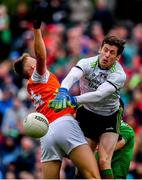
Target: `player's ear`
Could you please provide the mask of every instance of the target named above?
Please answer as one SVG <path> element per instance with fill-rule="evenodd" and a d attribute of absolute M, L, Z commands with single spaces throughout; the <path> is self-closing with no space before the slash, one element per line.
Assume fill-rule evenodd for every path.
<path fill-rule="evenodd" d="M 32 65 L 33 70 L 36 66 L 37 65 Z"/>
<path fill-rule="evenodd" d="M 117 61 L 120 59 L 121 55 L 118 55 L 116 58 Z"/>
<path fill-rule="evenodd" d="M 101 53 L 101 46 L 98 51 L 98 53 Z"/>

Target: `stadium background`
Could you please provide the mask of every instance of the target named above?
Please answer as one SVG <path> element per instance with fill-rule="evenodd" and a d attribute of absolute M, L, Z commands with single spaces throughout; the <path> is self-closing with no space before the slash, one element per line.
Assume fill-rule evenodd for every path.
<path fill-rule="evenodd" d="M 104 36 L 108 33 L 116 34 L 127 41 L 125 50 L 120 60 L 127 74 L 127 81 L 124 89 L 120 92 L 125 105 L 124 120 L 134 128 L 135 134 L 135 144 L 133 157 L 128 174 L 128 178 L 135 179 L 142 178 L 142 91 L 142 17 L 141 13 L 142 9 L 142 0 L 125 0 L 121 1 L 117 0 L 41 0 L 42 2 L 47 8 L 42 29 L 43 36 L 47 51 L 47 65 L 50 70 L 55 73 L 60 81 L 64 78 L 74 64 L 81 58 L 91 56 L 97 54 L 98 48 Z M 33 4 L 38 2 L 39 0 L 0 0 L 0 179 L 4 178 L 9 179 L 41 179 L 40 152 L 39 144 L 38 140 L 31 139 L 25 136 L 22 125 L 23 118 L 30 112 L 34 110 L 26 91 L 26 81 L 16 76 L 13 71 L 12 64 L 23 52 L 29 52 L 34 57 L 32 42 L 33 37 L 31 32 L 32 28 L 32 11 Z M 71 178 L 74 170 L 70 161 L 65 160 L 61 173 L 62 178 Z M 78 83 L 71 89 L 74 95 L 79 93 Z"/>

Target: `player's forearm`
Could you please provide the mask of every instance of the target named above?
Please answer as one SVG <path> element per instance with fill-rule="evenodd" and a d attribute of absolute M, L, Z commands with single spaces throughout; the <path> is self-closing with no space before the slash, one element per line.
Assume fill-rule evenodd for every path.
<path fill-rule="evenodd" d="M 103 99 L 103 95 L 102 97 L 101 92 L 97 92 L 99 91 L 95 92 L 91 92 L 82 94 L 83 95 L 76 96 L 77 102 L 78 103 L 82 104 L 83 103 L 90 103 L 97 102 Z"/>
<path fill-rule="evenodd" d="M 80 79 L 83 74 L 83 72 L 79 69 L 75 67 L 71 69 L 71 70 L 62 82 L 61 85 L 61 87 L 63 87 L 69 90 L 75 82 L 76 82 Z"/>
<path fill-rule="evenodd" d="M 40 75 L 44 74 L 46 65 L 46 51 L 44 42 L 42 37 L 41 30 L 39 29 L 35 29 L 33 30 L 34 32 L 34 47 L 37 63 L 37 70 Z"/>
<path fill-rule="evenodd" d="M 117 90 L 112 86 L 112 85 L 107 82 L 106 82 L 101 85 L 100 86 L 97 90 L 93 92 L 89 92 L 82 94 L 78 96 L 76 96 L 77 100 L 77 103 L 91 103 L 98 102 L 102 100 L 106 97 L 110 95 Z"/>
<path fill-rule="evenodd" d="M 116 151 L 123 148 L 124 147 L 126 143 L 124 139 L 122 138 L 121 140 L 117 142 L 115 149 L 115 151 Z"/>
<path fill-rule="evenodd" d="M 39 29 L 34 29 L 34 44 L 35 54 L 37 58 L 38 61 L 38 58 L 43 61 L 45 61 L 46 57 L 46 51 L 44 42 L 42 37 L 41 30 Z"/>

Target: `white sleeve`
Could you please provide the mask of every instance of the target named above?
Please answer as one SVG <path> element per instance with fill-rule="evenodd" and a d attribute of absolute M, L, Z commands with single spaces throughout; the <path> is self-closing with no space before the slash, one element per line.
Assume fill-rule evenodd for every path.
<path fill-rule="evenodd" d="M 35 68 L 31 77 L 32 81 L 36 83 L 47 83 L 49 77 L 49 73 L 50 74 L 48 70 L 46 70 L 46 72 L 42 75 L 38 74 L 37 70 Z"/>
<path fill-rule="evenodd" d="M 116 91 L 116 89 L 113 85 L 108 82 L 104 82 L 104 83 L 100 85 L 96 91 L 92 92 L 85 93 L 81 95 L 77 96 L 76 96 L 78 104 L 79 103 L 85 103 L 98 102 L 102 100 L 104 98 L 108 96 Z"/>
<path fill-rule="evenodd" d="M 83 75 L 83 71 L 80 69 L 76 67 L 73 67 L 71 70 L 62 82 L 61 85 L 61 87 L 63 87 L 69 90 L 75 82 L 77 82 Z"/>

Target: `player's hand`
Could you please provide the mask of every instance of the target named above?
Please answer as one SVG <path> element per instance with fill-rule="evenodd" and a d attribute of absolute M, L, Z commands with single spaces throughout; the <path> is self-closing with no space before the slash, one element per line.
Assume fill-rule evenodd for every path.
<path fill-rule="evenodd" d="M 68 99 L 69 95 L 68 94 L 68 90 L 65 88 L 59 88 L 55 97 L 55 98 L 49 101 L 48 107 L 54 109 L 55 111 L 56 112 L 57 112 L 67 107 L 68 105 Z"/>
<path fill-rule="evenodd" d="M 75 96 L 68 96 L 67 99 L 67 105 L 72 108 L 76 108 L 77 106 L 77 100 Z"/>
<path fill-rule="evenodd" d="M 33 28 L 35 29 L 39 29 L 41 25 L 41 23 L 44 17 L 47 7 L 47 3 L 45 2 L 39 2 L 41 3 L 36 3 L 33 8 Z"/>

